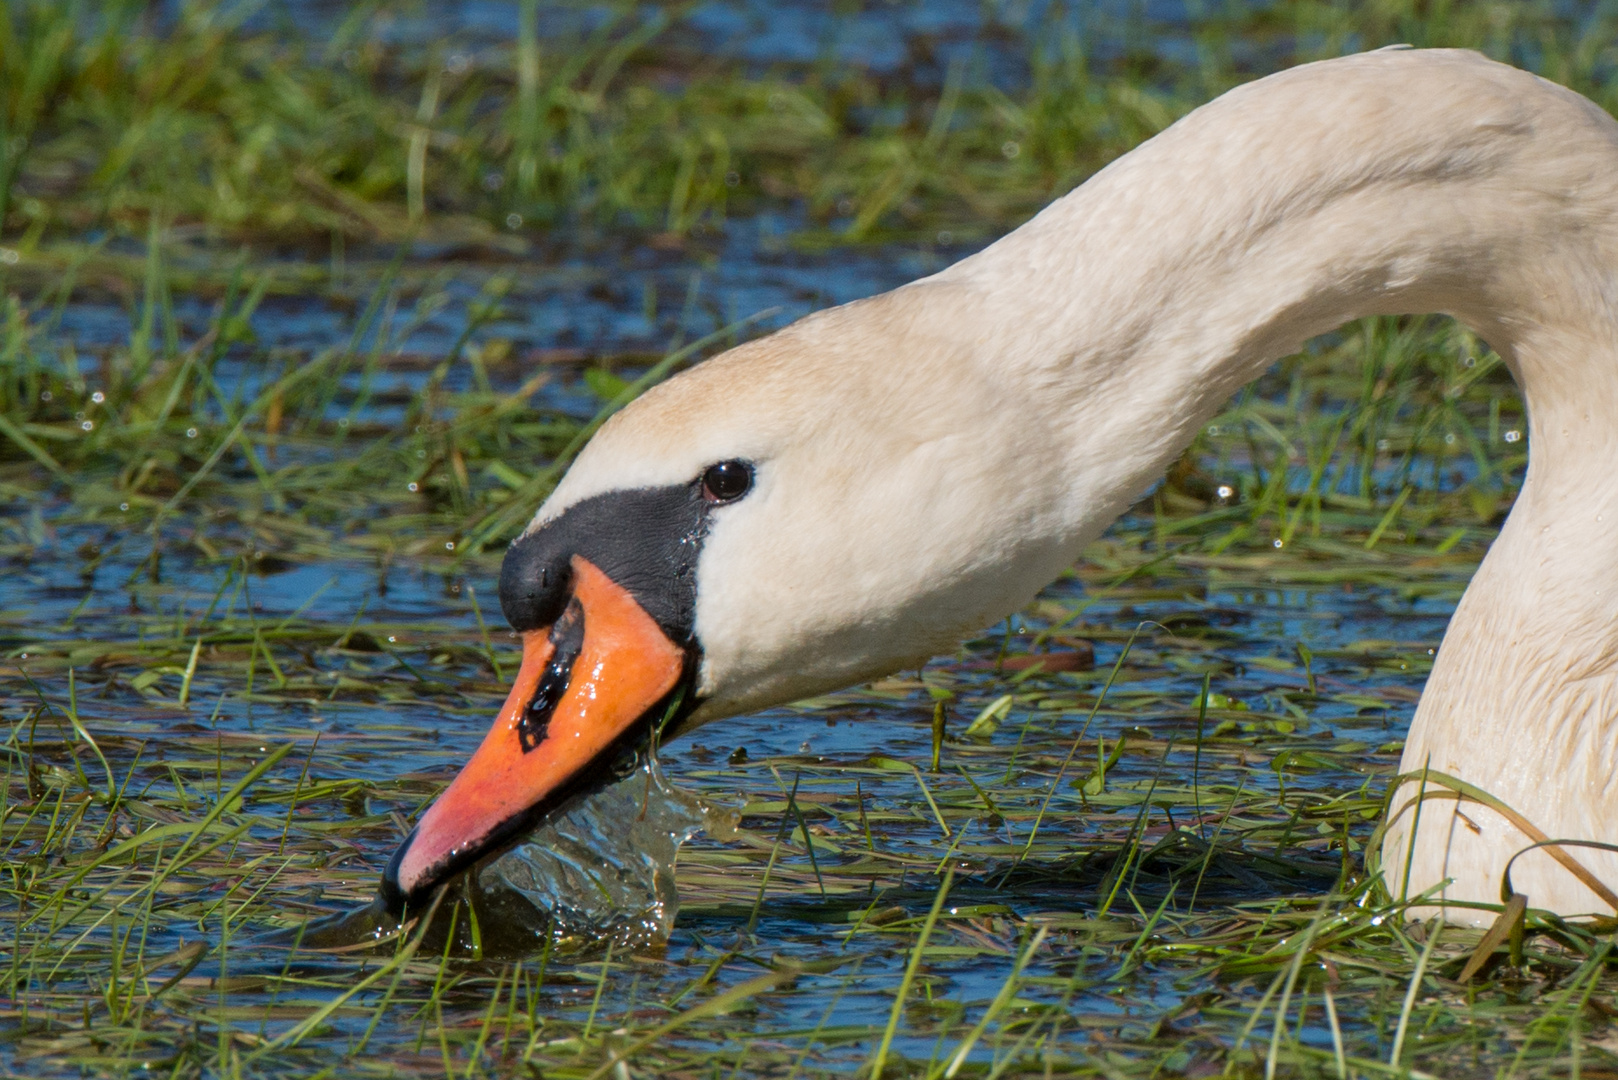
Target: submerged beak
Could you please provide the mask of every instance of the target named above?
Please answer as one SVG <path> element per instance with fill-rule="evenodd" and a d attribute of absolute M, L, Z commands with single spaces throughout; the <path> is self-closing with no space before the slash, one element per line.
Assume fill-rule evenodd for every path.
<path fill-rule="evenodd" d="M 631 595 L 587 559 L 575 555 L 571 561 L 573 591 L 562 615 L 550 626 L 523 634 L 523 659 L 515 683 L 484 742 L 394 855 L 383 877 L 383 899 L 394 909 L 420 900 L 436 885 L 518 836 L 565 795 L 595 778 L 625 737 L 639 731 L 679 683 L 687 657 Z"/>

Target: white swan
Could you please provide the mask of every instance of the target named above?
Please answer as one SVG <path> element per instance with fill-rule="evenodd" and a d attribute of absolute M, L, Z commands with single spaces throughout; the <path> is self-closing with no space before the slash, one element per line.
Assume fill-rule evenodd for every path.
<path fill-rule="evenodd" d="M 883 295 L 822 312 L 708 362 L 644 395 L 598 432 L 508 556 L 501 580 L 505 614 L 526 637 L 523 671 L 487 740 L 392 860 L 383 893 L 407 900 L 516 835 L 536 814 L 597 773 L 611 748 L 665 717 L 680 730 L 909 667 L 1023 606 L 1154 480 L 1234 391 L 1309 338 L 1364 315 L 1444 311 L 1470 325 L 1505 358 L 1528 399 L 1532 460 L 1517 504 L 1454 615 L 1411 728 L 1403 767 L 1452 774 L 1500 798 L 1550 838 L 1618 838 L 1618 328 L 1618 123 L 1574 92 L 1468 52 L 1387 50 L 1299 67 L 1236 89 L 1173 125 L 992 246 L 936 275 Z M 1426 802 L 1408 876 L 1412 896 L 1448 880 L 1444 899 L 1498 903 L 1501 869 L 1532 838 L 1491 809 Z M 1571 914 L 1612 909 L 1544 849 L 1517 861 L 1512 879 L 1533 905 Z M 1390 830 L 1387 861 L 1403 878 L 1411 813 Z M 1596 876 L 1618 883 L 1618 858 L 1574 850 Z M 1492 914 L 1449 906 L 1450 919 L 1487 922 Z"/>

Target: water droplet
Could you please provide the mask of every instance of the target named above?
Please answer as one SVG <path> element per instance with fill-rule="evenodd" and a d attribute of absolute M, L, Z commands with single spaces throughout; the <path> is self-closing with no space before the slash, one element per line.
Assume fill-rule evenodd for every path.
<path fill-rule="evenodd" d="M 419 488 L 419 484 L 415 482 L 411 482 L 406 486 L 410 492 L 417 492 Z"/>
<path fill-rule="evenodd" d="M 119 509 L 122 511 L 128 511 L 129 507 L 129 503 L 123 502 L 119 504 Z"/>
<path fill-rule="evenodd" d="M 1522 437 L 1521 431 L 1515 429 L 1510 429 L 1505 432 L 1503 436 L 1504 441 L 1508 443 L 1517 443 Z"/>
<path fill-rule="evenodd" d="M 105 399 L 104 393 L 100 391 L 97 391 L 91 394 L 91 401 L 96 404 L 104 403 Z"/>
<path fill-rule="evenodd" d="M 80 425 L 82 430 L 86 432 L 92 431 L 94 426 L 93 422 L 88 420 L 83 420 Z"/>
<path fill-rule="evenodd" d="M 1274 548 L 1279 549 L 1283 548 L 1285 542 L 1281 539 L 1277 538 L 1272 541 Z"/>
<path fill-rule="evenodd" d="M 1233 486 L 1221 484 L 1216 489 L 1216 494 L 1219 499 L 1229 499 L 1235 494 Z"/>
<path fill-rule="evenodd" d="M 453 551 L 456 546 L 454 541 L 446 541 L 445 546 L 446 550 Z"/>
<path fill-rule="evenodd" d="M 523 223 L 523 219 L 522 215 L 515 213 L 511 213 L 506 216 L 505 222 L 508 228 L 514 230 L 520 228 Z"/>
<path fill-rule="evenodd" d="M 186 430 L 186 438 L 197 438 L 199 433 L 197 428 L 191 427 Z"/>

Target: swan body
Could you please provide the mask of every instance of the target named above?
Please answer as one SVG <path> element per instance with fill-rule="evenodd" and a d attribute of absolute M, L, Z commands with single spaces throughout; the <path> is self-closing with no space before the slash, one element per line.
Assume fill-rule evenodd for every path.
<path fill-rule="evenodd" d="M 1574 92 L 1466 51 L 1386 50 L 1301 66 L 1232 90 L 1114 162 L 1001 241 L 925 280 L 814 315 L 711 360 L 641 396 L 594 436 L 508 557 L 501 600 L 525 639 L 525 671 L 551 671 L 566 646 L 555 630 L 575 579 L 606 595 L 592 568 L 625 586 L 686 659 L 663 658 L 615 723 L 662 708 L 680 730 L 875 677 L 919 662 L 1022 607 L 1148 486 L 1238 388 L 1312 337 L 1364 315 L 1444 312 L 1469 325 L 1503 356 L 1527 398 L 1532 456 L 1520 498 L 1454 614 L 1409 733 L 1403 769 L 1446 772 L 1497 796 L 1550 838 L 1618 839 L 1618 805 L 1618 413 L 1618 123 Z M 1504 863 L 1532 839 L 1492 809 L 1454 802 L 1425 802 L 1413 845 L 1408 812 L 1389 828 L 1384 861 L 1456 922 L 1491 921 L 1467 902 L 1497 903 Z M 598 757 L 574 768 L 535 764 L 528 799 L 478 800 L 475 779 L 456 782 L 397 855 L 388 882 L 410 897 L 512 835 L 508 827 L 600 765 Z M 1517 860 L 1511 880 L 1534 906 L 1574 915 L 1612 909 L 1543 849 Z M 534 676 L 520 685 L 468 772 L 487 771 L 535 707 Z M 723 461 L 747 473 L 743 496 L 716 495 L 708 470 Z M 1618 857 L 1578 851 L 1591 873 L 1618 884 Z M 637 540 L 662 530 L 657 555 L 635 555 Z M 596 616 L 582 606 L 586 656 Z"/>

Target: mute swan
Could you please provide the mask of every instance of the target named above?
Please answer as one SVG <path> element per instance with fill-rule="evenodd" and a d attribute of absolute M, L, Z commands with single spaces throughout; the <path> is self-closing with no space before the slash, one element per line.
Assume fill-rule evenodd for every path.
<path fill-rule="evenodd" d="M 1155 479 L 1235 390 L 1311 337 L 1368 314 L 1447 312 L 1497 348 L 1523 389 L 1531 416 L 1532 460 L 1516 506 L 1455 612 L 1409 733 L 1403 768 L 1448 773 L 1495 795 L 1551 838 L 1618 839 L 1618 543 L 1618 123 L 1574 92 L 1469 52 L 1387 50 L 1301 66 L 1232 90 L 1107 167 L 1004 239 L 939 273 L 886 294 L 821 312 L 724 354 L 646 393 L 601 428 L 504 559 L 502 610 L 524 639 L 522 668 L 491 733 L 391 860 L 382 893 L 394 905 L 409 901 L 514 837 L 658 720 L 675 732 L 913 666 L 1026 604 Z M 1487 923 L 1493 916 L 1454 903 L 1499 901 L 1501 869 L 1532 838 L 1492 809 L 1426 801 L 1408 871 L 1411 896 L 1442 884 L 1448 919 Z M 1533 905 L 1567 914 L 1610 912 L 1601 897 L 1542 848 L 1516 861 L 1512 879 Z M 1412 813 L 1389 829 L 1386 864 L 1404 874 Z M 1618 857 L 1574 851 L 1595 876 L 1618 883 Z"/>

